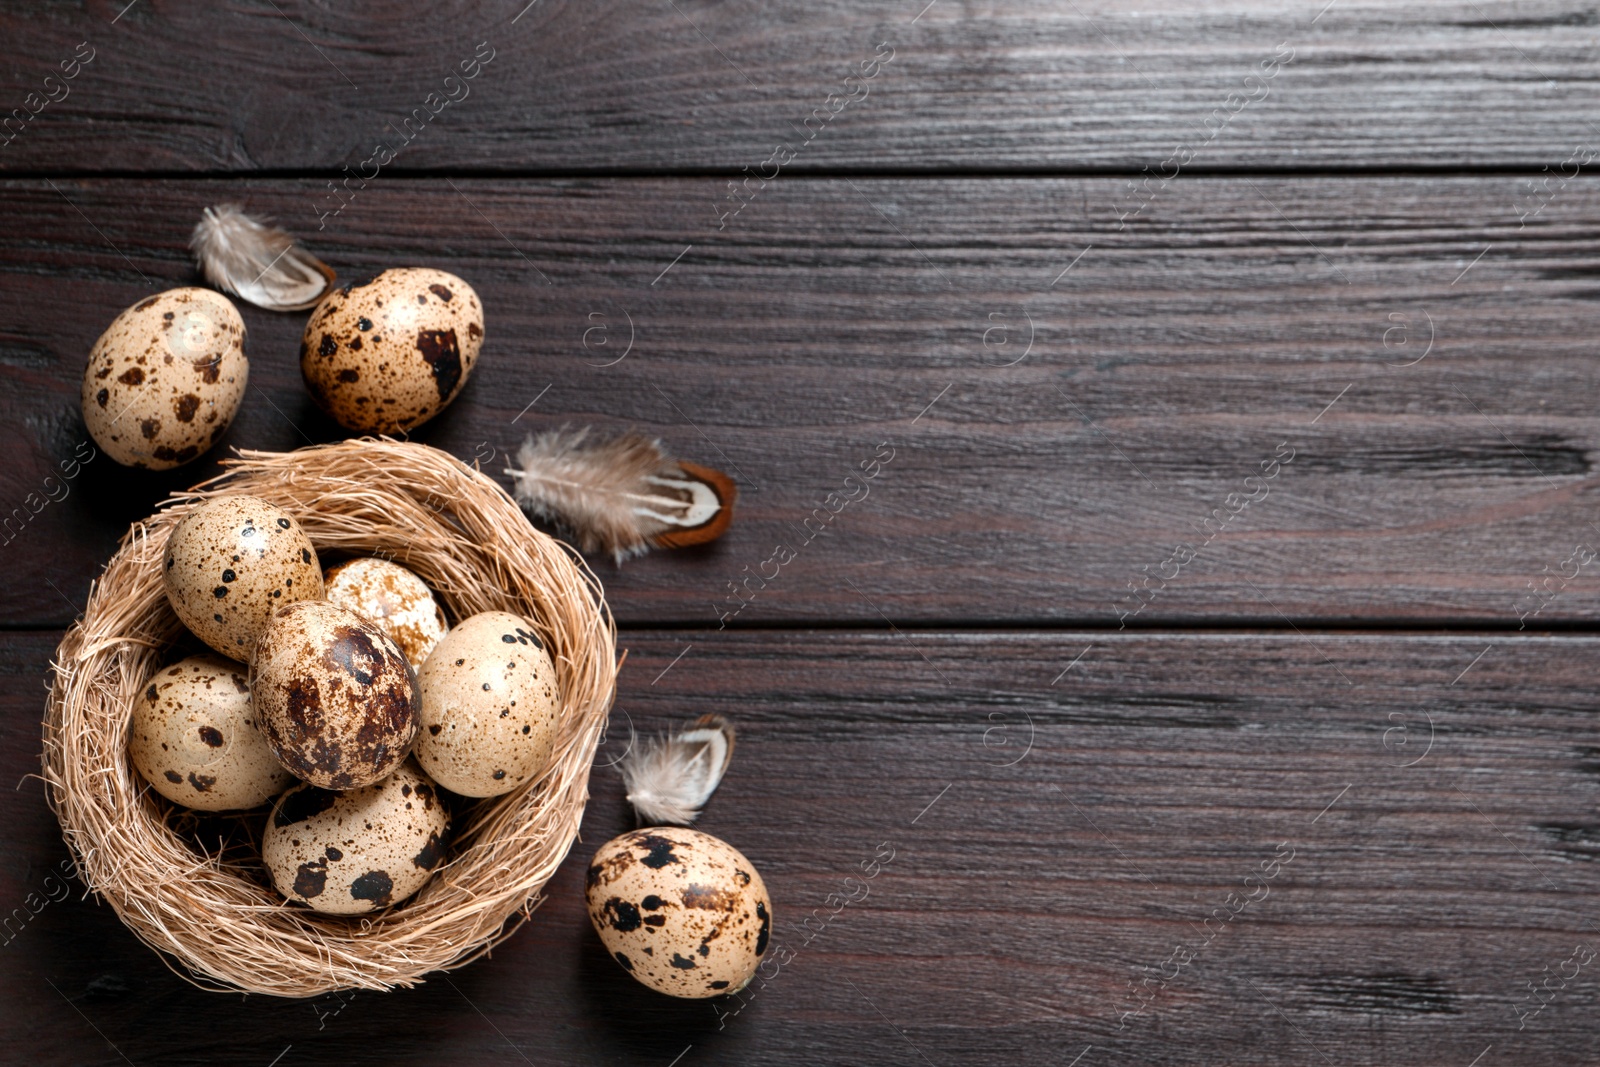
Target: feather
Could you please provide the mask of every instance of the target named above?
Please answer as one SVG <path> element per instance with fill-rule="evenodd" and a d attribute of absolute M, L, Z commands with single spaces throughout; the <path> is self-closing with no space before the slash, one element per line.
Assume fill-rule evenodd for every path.
<path fill-rule="evenodd" d="M 206 278 L 216 286 L 251 303 L 270 310 L 299 310 L 313 307 L 333 283 L 336 273 L 316 258 L 297 246 L 292 235 L 245 213 L 237 204 L 225 204 L 204 209 L 202 220 L 195 227 L 190 245 Z"/>
<path fill-rule="evenodd" d="M 660 442 L 631 431 L 605 442 L 591 441 L 588 429 L 563 428 L 529 438 L 518 452 L 519 467 L 505 472 L 513 477 L 514 496 L 531 514 L 569 529 L 583 552 L 605 550 L 619 563 L 652 547 L 679 547 L 714 540 L 728 527 L 736 494 L 734 483 L 721 472 L 689 463 L 677 463 L 664 453 Z"/>
<path fill-rule="evenodd" d="M 628 799 L 644 823 L 688 825 L 694 821 L 719 784 L 731 759 L 735 734 L 733 727 L 719 715 L 704 715 L 693 723 L 690 728 L 669 737 L 646 740 L 622 759 L 622 771 Z"/>

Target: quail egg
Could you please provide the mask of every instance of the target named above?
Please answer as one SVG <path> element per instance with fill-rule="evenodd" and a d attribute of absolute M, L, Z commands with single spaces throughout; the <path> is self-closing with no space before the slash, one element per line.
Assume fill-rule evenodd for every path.
<path fill-rule="evenodd" d="M 465 281 L 444 271 L 425 268 L 389 269 L 365 284 L 332 288 L 313 312 L 305 329 L 301 349 L 301 368 L 307 388 L 320 407 L 343 426 L 354 431 L 386 433 L 412 429 L 434 417 L 456 397 L 475 365 L 483 338 L 483 309 L 474 291 Z"/>
<path fill-rule="evenodd" d="M 424 581 L 411 571 L 392 562 L 375 557 L 347 561 L 330 568 L 324 575 L 326 598 L 332 602 L 351 609 L 373 621 L 398 644 L 413 667 L 420 670 L 429 653 L 448 628 L 443 611 Z"/>
<path fill-rule="evenodd" d="M 499 796 L 540 775 L 550 762 L 559 729 L 559 699 L 554 664 L 530 621 L 506 612 L 486 612 L 463 620 L 437 643 L 420 672 L 423 728 L 418 738 L 417 757 L 422 768 L 444 787 L 465 797 Z"/>
<path fill-rule="evenodd" d="M 601 846 L 590 863 L 586 878 L 587 911 L 604 945 L 621 966 L 649 988 L 681 998 L 708 998 L 741 990 L 754 975 L 769 942 L 772 920 L 771 900 L 755 867 L 733 847 L 703 832 L 679 827 L 655 827 L 627 833 Z"/>
<path fill-rule="evenodd" d="M 449 818 L 433 784 L 410 761 L 379 782 L 346 792 L 330 792 L 309 784 L 296 785 L 277 799 L 262 837 L 262 857 L 279 892 L 320 912 L 361 915 L 407 899 L 425 884 L 442 858 Z"/>
<path fill-rule="evenodd" d="M 241 665 L 210 654 L 187 658 L 161 670 L 152 677 L 133 706 L 129 738 L 130 757 L 137 771 L 161 796 L 190 808 L 210 811 L 253 808 L 272 799 L 294 779 L 276 760 L 255 722 L 250 693 Z"/>
<path fill-rule="evenodd" d="M 274 754 L 295 776 L 327 790 L 345 790 L 365 786 L 386 776 L 404 760 L 418 732 L 420 697 L 415 673 L 394 641 L 363 616 L 326 601 L 306 600 L 278 609 L 261 635 L 251 663 L 250 683 L 261 727 Z"/>
<path fill-rule="evenodd" d="M 221 654 L 246 661 L 273 611 L 287 603 L 323 597 L 322 573 L 311 542 L 294 518 L 277 506 L 257 498 L 243 495 L 210 498 L 194 506 L 170 533 L 164 554 L 163 577 L 167 597 L 178 617 L 194 634 Z"/>
<path fill-rule="evenodd" d="M 160 470 L 181 466 L 208 450 L 227 429 L 237 411 L 248 381 L 248 363 L 244 353 L 245 325 L 238 311 L 226 297 L 205 288 L 177 288 L 153 295 L 122 311 L 92 347 L 82 384 L 81 401 L 86 428 L 100 448 L 122 465 Z"/>

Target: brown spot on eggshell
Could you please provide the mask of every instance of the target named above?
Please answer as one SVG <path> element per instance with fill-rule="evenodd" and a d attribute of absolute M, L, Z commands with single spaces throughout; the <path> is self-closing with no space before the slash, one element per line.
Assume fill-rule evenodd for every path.
<path fill-rule="evenodd" d="M 391 903 L 394 885 L 392 879 L 385 870 L 372 870 L 355 879 L 351 884 L 350 890 L 352 897 L 358 900 L 371 901 L 375 907 L 383 907 Z"/>
<path fill-rule="evenodd" d="M 422 330 L 417 333 L 416 346 L 432 372 L 441 401 L 447 401 L 454 393 L 462 377 L 462 365 L 460 352 L 455 331 L 449 330 Z"/>
<path fill-rule="evenodd" d="M 298 896 L 309 898 L 318 896 L 325 890 L 327 877 L 326 870 L 328 861 L 324 860 L 300 864 L 296 869 L 296 876 L 292 886 Z"/>
<path fill-rule="evenodd" d="M 154 451 L 155 458 L 164 462 L 168 462 L 172 465 L 179 465 L 193 458 L 199 451 L 198 446 L 190 445 L 176 450 L 166 446 L 157 447 Z"/>
<path fill-rule="evenodd" d="M 736 909 L 740 900 L 740 894 L 711 886 L 691 884 L 682 892 L 682 902 L 684 907 L 718 911 L 731 911 Z"/>
<path fill-rule="evenodd" d="M 183 422 L 191 422 L 199 408 L 202 402 L 200 397 L 192 393 L 183 395 L 176 400 L 174 406 L 177 418 Z"/>

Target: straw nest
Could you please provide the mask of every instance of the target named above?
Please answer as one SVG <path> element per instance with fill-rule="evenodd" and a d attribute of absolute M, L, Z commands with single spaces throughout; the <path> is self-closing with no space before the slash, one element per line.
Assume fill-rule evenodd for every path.
<path fill-rule="evenodd" d="M 532 528 L 511 498 L 490 478 L 437 449 L 385 439 L 363 439 L 283 453 L 242 452 L 223 475 L 169 500 L 153 517 L 132 527 L 91 591 L 83 618 L 68 631 L 57 652 L 45 721 L 43 764 L 51 801 L 84 882 L 179 973 L 203 987 L 305 998 L 334 991 L 412 986 L 429 972 L 459 967 L 486 953 L 524 922 L 577 835 L 587 795 L 588 774 L 616 688 L 615 629 L 597 581 L 573 551 Z M 184 633 L 163 592 L 159 563 L 170 530 L 200 499 L 251 493 L 295 514 L 320 553 L 386 556 L 420 574 L 456 620 L 487 610 L 513 611 L 534 621 L 557 667 L 564 716 L 550 772 L 508 795 L 454 807 L 451 858 L 416 896 L 389 909 L 356 919 L 321 915 L 285 902 L 271 887 L 254 846 L 264 811 L 236 818 L 232 844 L 194 832 L 200 821 L 149 790 L 129 763 L 126 742 L 132 700 Z"/>

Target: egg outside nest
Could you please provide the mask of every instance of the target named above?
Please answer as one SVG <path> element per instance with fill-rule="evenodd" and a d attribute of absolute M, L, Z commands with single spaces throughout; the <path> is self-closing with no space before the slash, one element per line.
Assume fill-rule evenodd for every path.
<path fill-rule="evenodd" d="M 415 428 L 437 415 L 460 393 L 476 364 L 484 334 L 483 308 L 471 286 L 457 276 L 440 270 L 413 267 L 387 270 L 362 285 L 335 287 L 322 299 L 308 320 L 301 346 L 301 371 L 308 390 L 320 408 L 344 427 L 357 432 L 390 434 Z"/>
<path fill-rule="evenodd" d="M 121 465 L 156 470 L 176 468 L 207 452 L 227 430 L 238 409 L 248 382 L 248 361 L 244 353 L 245 323 L 229 299 L 211 290 L 189 287 L 169 290 L 144 299 L 120 313 L 92 347 L 82 380 L 80 398 L 85 426 L 99 447 Z"/>
<path fill-rule="evenodd" d="M 632 976 L 650 988 L 677 998 L 703 999 L 740 991 L 751 981 L 768 947 L 772 926 L 772 904 L 761 877 L 746 857 L 719 838 L 689 828 L 666 826 L 637 830 L 614 839 L 597 850 L 586 875 L 586 900 L 590 919 L 608 952 Z"/>

